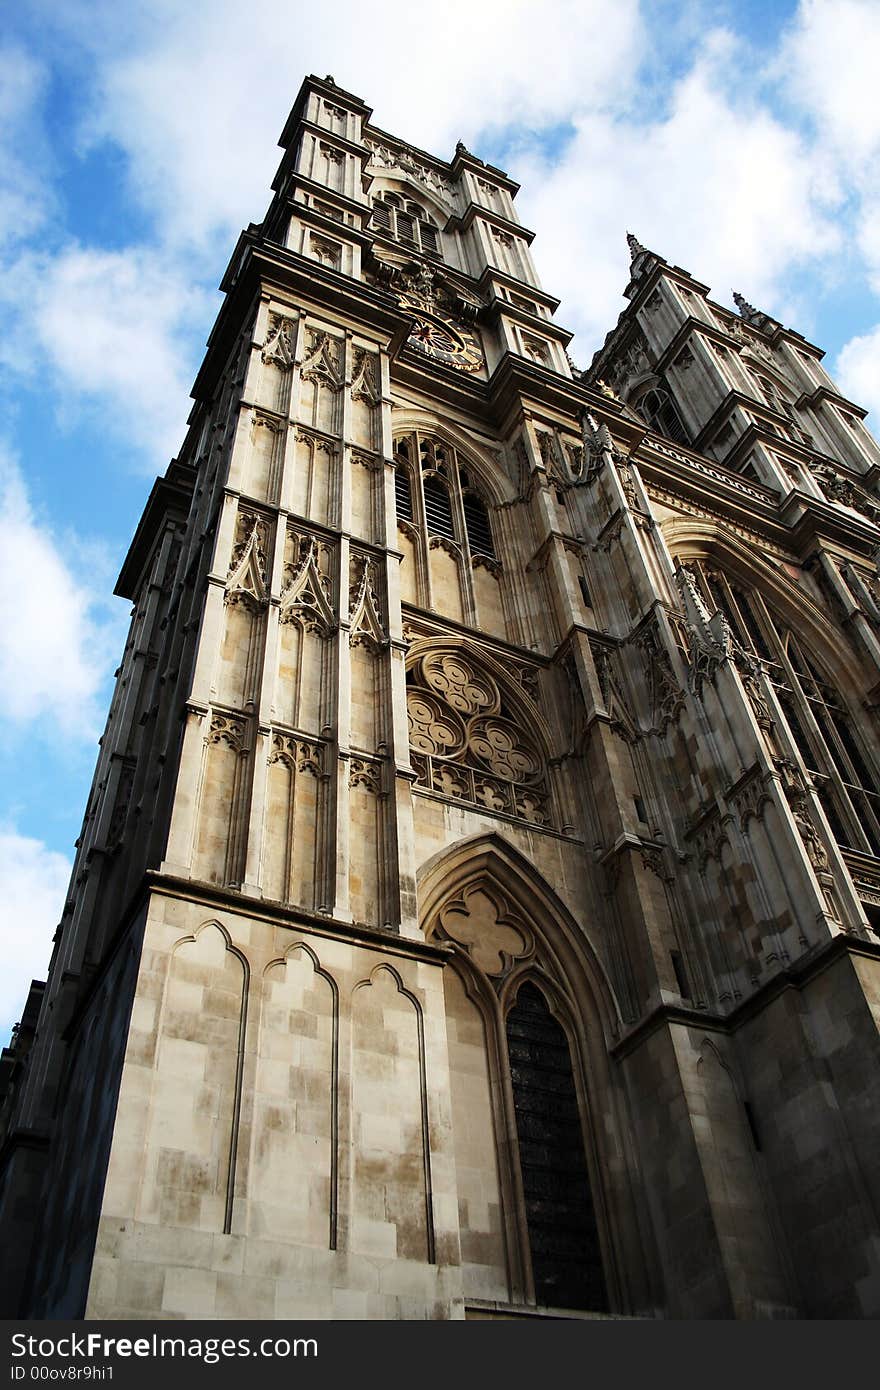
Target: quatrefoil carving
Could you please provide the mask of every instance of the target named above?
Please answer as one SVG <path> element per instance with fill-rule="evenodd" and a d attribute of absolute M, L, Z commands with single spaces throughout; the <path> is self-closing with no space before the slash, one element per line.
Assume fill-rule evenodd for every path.
<path fill-rule="evenodd" d="M 495 900 L 480 887 L 472 887 L 464 891 L 461 898 L 449 904 L 440 914 L 440 928 L 445 935 L 465 949 L 475 964 L 489 976 L 502 975 L 512 960 L 529 954 L 532 948 L 530 935 L 524 925 L 511 916 L 502 902 Z"/>

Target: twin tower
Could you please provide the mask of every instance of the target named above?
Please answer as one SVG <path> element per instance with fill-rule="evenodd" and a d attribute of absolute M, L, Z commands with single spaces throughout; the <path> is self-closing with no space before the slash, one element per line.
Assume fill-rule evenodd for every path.
<path fill-rule="evenodd" d="M 633 238 L 626 309 L 587 372 L 574 369 L 514 210 L 515 183 L 459 145 L 447 163 L 375 128 L 362 100 L 314 76 L 305 80 L 281 139 L 284 152 L 266 219 L 243 233 L 230 262 L 182 450 L 153 488 L 118 581 L 133 613 L 46 987 L 35 984 L 3 1066 L 1 1201 L 5 1316 L 117 1318 L 432 1318 L 607 1315 L 670 1318 L 859 1317 L 880 1315 L 880 744 L 879 450 L 807 341 L 738 297 L 736 312 Z"/>

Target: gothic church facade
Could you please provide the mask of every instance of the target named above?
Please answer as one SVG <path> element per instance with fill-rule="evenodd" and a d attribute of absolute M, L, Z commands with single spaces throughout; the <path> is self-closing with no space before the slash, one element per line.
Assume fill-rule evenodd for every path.
<path fill-rule="evenodd" d="M 153 488 L 118 581 L 133 613 L 46 988 L 36 985 L 3 1064 L 1 1203 L 6 1316 L 117 1318 L 430 1318 L 615 1315 L 676 1318 L 861 1317 L 880 1313 L 880 625 L 878 448 L 808 341 L 743 301 L 726 309 L 695 278 L 630 239 L 628 305 L 587 371 L 574 369 L 514 208 L 515 183 L 460 145 L 448 163 L 374 127 L 368 106 L 327 79 L 307 78 L 289 118 L 267 218 L 242 234 L 229 266 L 182 450 Z"/>

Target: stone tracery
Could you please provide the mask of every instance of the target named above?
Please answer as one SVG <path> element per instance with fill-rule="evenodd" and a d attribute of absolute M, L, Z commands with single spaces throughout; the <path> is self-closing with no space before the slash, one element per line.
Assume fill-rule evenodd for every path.
<path fill-rule="evenodd" d="M 551 825 L 552 811 L 545 757 L 536 740 L 524 731 L 506 702 L 499 684 L 469 657 L 460 653 L 434 651 L 422 656 L 408 672 L 407 704 L 411 758 L 416 774 L 416 785 L 454 799 L 478 805 L 493 813 L 513 816 L 540 825 Z"/>

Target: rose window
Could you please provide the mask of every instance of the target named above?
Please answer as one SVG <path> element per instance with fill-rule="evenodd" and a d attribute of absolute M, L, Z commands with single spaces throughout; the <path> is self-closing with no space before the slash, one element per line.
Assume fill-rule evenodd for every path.
<path fill-rule="evenodd" d="M 539 825 L 551 825 L 551 804 L 545 760 L 535 741 L 505 706 L 503 694 L 494 680 L 458 653 L 430 653 L 415 664 L 408 673 L 407 698 L 411 761 L 416 773 L 416 787 L 453 800 L 467 802 L 489 813 L 510 816 Z"/>

